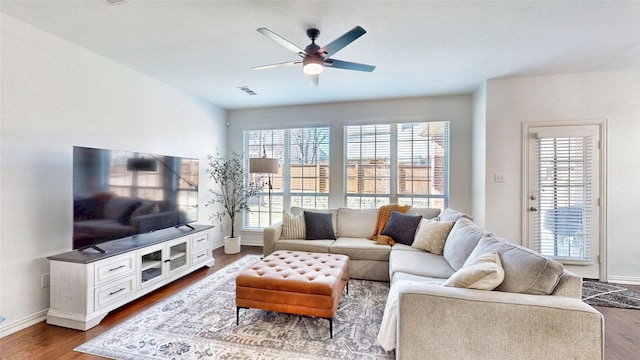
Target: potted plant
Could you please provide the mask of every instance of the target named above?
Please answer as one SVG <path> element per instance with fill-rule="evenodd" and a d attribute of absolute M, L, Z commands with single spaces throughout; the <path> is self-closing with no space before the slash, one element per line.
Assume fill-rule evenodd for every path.
<path fill-rule="evenodd" d="M 218 189 L 209 189 L 213 196 L 206 204 L 206 206 L 221 204 L 224 209 L 216 211 L 210 215 L 210 219 L 215 220 L 221 223 L 228 215 L 231 221 L 231 234 L 225 237 L 225 253 L 232 254 L 240 252 L 240 236 L 236 236 L 235 229 L 235 215 L 244 210 L 250 210 L 248 204 L 248 200 L 257 195 L 258 189 L 251 183 L 245 183 L 245 170 L 243 166 L 242 159 L 240 155 L 234 152 L 230 157 L 223 156 L 216 152 L 216 156 L 208 155 L 208 162 L 206 171 L 209 176 L 219 187 Z"/>

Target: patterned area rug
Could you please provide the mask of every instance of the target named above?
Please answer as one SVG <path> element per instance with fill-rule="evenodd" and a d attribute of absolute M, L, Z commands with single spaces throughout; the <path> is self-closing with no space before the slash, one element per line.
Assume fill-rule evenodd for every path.
<path fill-rule="evenodd" d="M 592 281 L 584 280 L 582 288 L 582 295 L 583 301 L 590 305 L 631 309 L 640 309 L 640 293 L 636 292 L 618 284 L 604 283 L 596 281 Z"/>
<path fill-rule="evenodd" d="M 243 308 L 240 313 L 240 325 L 236 327 L 235 286 L 235 275 L 259 260 L 259 255 L 250 255 L 240 259 L 175 295 L 78 347 L 76 351 L 117 359 L 245 359 L 249 360 L 294 359 L 394 359 L 395 355 L 385 351 L 375 343 L 382 317 L 388 292 L 388 283 L 359 280 L 349 280 L 349 294 L 344 293 L 334 319 L 333 338 L 329 338 L 329 320 Z"/>

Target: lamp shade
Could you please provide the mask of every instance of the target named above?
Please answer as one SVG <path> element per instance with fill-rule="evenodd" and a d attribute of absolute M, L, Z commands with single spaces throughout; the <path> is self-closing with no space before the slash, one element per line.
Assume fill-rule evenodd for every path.
<path fill-rule="evenodd" d="M 250 158 L 249 171 L 251 173 L 278 173 L 277 159 L 273 158 Z"/>

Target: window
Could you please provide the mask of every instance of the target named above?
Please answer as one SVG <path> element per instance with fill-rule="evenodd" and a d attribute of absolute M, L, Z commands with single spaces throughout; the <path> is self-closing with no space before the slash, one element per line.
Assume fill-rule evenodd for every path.
<path fill-rule="evenodd" d="M 444 208 L 448 205 L 449 133 L 449 122 L 425 122 L 423 123 L 412 123 L 345 126 L 345 162 L 346 206 L 353 208 L 373 208 L 392 203 L 406 204 L 418 207 L 433 207 Z"/>
<path fill-rule="evenodd" d="M 249 181 L 257 183 L 265 183 L 264 187 L 257 198 L 253 199 L 250 205 L 251 212 L 247 212 L 244 217 L 244 227 L 264 227 L 269 225 L 269 219 L 273 222 L 282 221 L 282 210 L 295 206 L 310 208 L 328 208 L 329 184 L 330 127 L 314 127 L 310 128 L 244 131 L 244 145 L 245 163 L 248 164 L 250 158 L 260 157 L 264 156 L 278 159 L 278 173 L 270 176 L 272 187 L 271 202 L 271 216 L 269 216 L 269 201 L 268 190 L 269 174 L 249 174 Z"/>

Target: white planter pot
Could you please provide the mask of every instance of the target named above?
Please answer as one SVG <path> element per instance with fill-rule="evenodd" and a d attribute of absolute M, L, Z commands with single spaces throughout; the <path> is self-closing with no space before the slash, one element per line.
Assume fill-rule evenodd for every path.
<path fill-rule="evenodd" d="M 225 254 L 236 254 L 240 252 L 241 246 L 241 238 L 240 236 L 232 238 L 228 236 L 224 236 L 224 250 Z"/>

